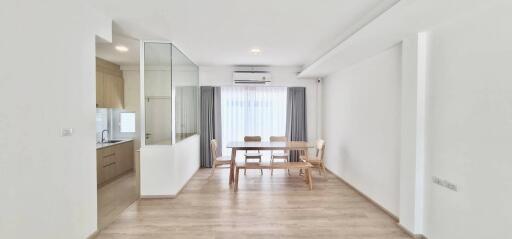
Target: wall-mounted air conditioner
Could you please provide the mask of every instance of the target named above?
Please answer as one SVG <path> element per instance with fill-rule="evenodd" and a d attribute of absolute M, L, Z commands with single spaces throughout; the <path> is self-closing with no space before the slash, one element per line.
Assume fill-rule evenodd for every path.
<path fill-rule="evenodd" d="M 233 81 L 234 85 L 266 85 L 270 84 L 271 80 L 271 76 L 270 72 L 262 71 L 234 71 L 233 74 Z"/>

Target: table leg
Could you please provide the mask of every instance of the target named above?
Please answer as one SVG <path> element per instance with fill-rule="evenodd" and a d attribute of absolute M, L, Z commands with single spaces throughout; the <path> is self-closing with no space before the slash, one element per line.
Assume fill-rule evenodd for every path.
<path fill-rule="evenodd" d="M 307 154 L 307 149 L 301 149 L 303 150 L 299 150 L 298 152 L 300 156 L 305 156 L 306 156 L 306 161 L 308 161 Z M 304 175 L 303 169 L 300 169 L 299 174 L 300 175 Z M 299 156 L 299 161 L 300 159 L 300 158 Z"/>
<path fill-rule="evenodd" d="M 229 184 L 231 186 L 233 184 L 234 180 L 234 174 L 236 158 L 236 149 L 233 148 L 232 150 L 230 166 Z"/>
<path fill-rule="evenodd" d="M 311 174 L 311 169 L 309 168 L 307 169 L 308 181 L 310 190 L 314 189 L 313 188 L 313 184 Z"/>

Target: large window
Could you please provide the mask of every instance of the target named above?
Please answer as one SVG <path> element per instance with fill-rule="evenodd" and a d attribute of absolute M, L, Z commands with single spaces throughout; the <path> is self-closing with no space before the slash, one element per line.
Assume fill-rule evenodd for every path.
<path fill-rule="evenodd" d="M 244 136 L 250 135 L 261 136 L 263 141 L 268 141 L 270 136 L 284 136 L 286 132 L 286 111 L 287 87 L 259 87 L 239 86 L 221 87 L 221 101 L 222 143 L 223 155 L 230 155 L 231 151 L 226 148 L 227 143 L 234 141 L 243 141 Z"/>

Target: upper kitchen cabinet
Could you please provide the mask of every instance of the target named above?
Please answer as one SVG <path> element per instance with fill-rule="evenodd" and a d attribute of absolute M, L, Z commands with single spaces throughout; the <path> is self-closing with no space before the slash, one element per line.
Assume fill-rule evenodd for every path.
<path fill-rule="evenodd" d="M 121 71 L 120 66 L 102 59 L 96 57 L 96 108 L 124 108 L 124 84 Z"/>

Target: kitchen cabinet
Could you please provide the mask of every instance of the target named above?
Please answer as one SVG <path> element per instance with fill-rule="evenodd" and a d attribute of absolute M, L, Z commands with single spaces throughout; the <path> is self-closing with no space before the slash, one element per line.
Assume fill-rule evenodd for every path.
<path fill-rule="evenodd" d="M 104 105 L 104 88 L 103 73 L 99 71 L 96 71 L 96 107 L 99 108 L 103 107 Z"/>
<path fill-rule="evenodd" d="M 134 152 L 133 143 L 126 143 L 115 146 L 116 155 L 123 160 L 119 160 L 119 164 L 117 170 L 121 173 L 123 173 L 129 171 L 134 168 Z"/>
<path fill-rule="evenodd" d="M 124 83 L 120 66 L 96 57 L 96 108 L 124 108 Z"/>
<path fill-rule="evenodd" d="M 97 184 L 102 185 L 109 182 L 114 179 L 134 169 L 134 150 L 133 141 L 128 141 L 122 143 L 113 145 L 103 148 L 97 149 Z"/>

